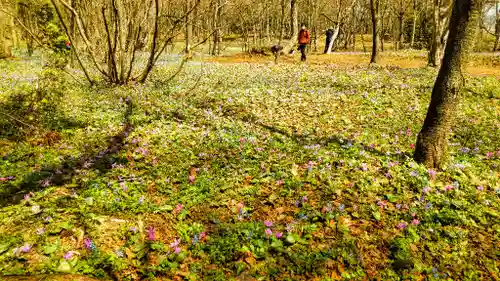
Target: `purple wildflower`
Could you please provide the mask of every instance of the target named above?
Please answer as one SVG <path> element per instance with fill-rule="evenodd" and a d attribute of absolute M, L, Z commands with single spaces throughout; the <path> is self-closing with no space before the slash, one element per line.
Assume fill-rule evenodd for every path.
<path fill-rule="evenodd" d="M 180 240 L 176 238 L 175 240 L 174 238 L 174 243 L 173 241 L 170 245 L 171 248 L 177 248 L 180 243 Z"/>
<path fill-rule="evenodd" d="M 283 233 L 281 232 L 276 232 L 275 235 L 276 238 L 280 239 L 283 235 Z"/>
<path fill-rule="evenodd" d="M 418 175 L 418 172 L 416 171 L 412 171 L 411 173 L 410 171 L 410 176 L 415 177 L 419 176 Z"/>
<path fill-rule="evenodd" d="M 189 175 L 188 179 L 190 184 L 193 184 L 195 182 L 196 176 L 193 175 Z"/>
<path fill-rule="evenodd" d="M 487 152 L 486 157 L 487 158 L 489 159 L 493 157 L 494 153 L 492 152 Z"/>
<path fill-rule="evenodd" d="M 419 225 L 420 223 L 420 221 L 419 220 L 415 218 L 415 219 L 412 220 L 412 224 L 415 225 Z"/>
<path fill-rule="evenodd" d="M 400 229 L 405 229 L 407 227 L 407 223 L 405 222 L 401 222 L 397 224 L 397 228 Z"/>
<path fill-rule="evenodd" d="M 45 233 L 45 228 L 41 227 L 43 228 L 37 228 L 36 233 L 36 234 L 41 235 Z"/>
<path fill-rule="evenodd" d="M 363 171 L 367 171 L 368 169 L 368 168 L 366 163 L 362 163 L 361 166 L 361 170 Z"/>
<path fill-rule="evenodd" d="M 429 187 L 424 187 L 423 189 L 423 193 L 428 194 L 431 190 L 431 188 Z"/>
<path fill-rule="evenodd" d="M 339 207 L 339 209 L 342 213 L 344 211 L 345 207 L 345 205 L 344 204 L 340 204 Z"/>
<path fill-rule="evenodd" d="M 66 260 L 70 260 L 73 256 L 74 252 L 72 251 L 68 251 L 68 252 L 64 254 L 63 258 Z"/>
<path fill-rule="evenodd" d="M 175 209 L 174 212 L 177 213 L 181 211 L 182 211 L 183 207 L 183 204 L 178 204 Z"/>
<path fill-rule="evenodd" d="M 399 209 L 401 209 L 402 205 L 398 203 L 397 205 L 396 203 L 396 208 Z"/>
<path fill-rule="evenodd" d="M 50 177 L 49 179 L 45 179 L 40 182 L 40 185 L 43 187 L 48 187 L 51 183 Z"/>
<path fill-rule="evenodd" d="M 302 199 L 302 203 L 304 203 L 308 201 L 308 197 L 307 196 L 303 196 Z"/>
<path fill-rule="evenodd" d="M 33 246 L 27 243 L 25 243 L 25 244 L 21 249 L 22 252 L 27 253 L 31 250 L 32 247 Z"/>
<path fill-rule="evenodd" d="M 87 250 L 92 250 L 92 251 L 96 249 L 96 247 L 94 243 L 88 238 L 85 238 L 84 241 L 84 245 Z"/>
<path fill-rule="evenodd" d="M 429 175 L 433 180 L 436 176 L 437 172 L 435 170 L 429 169 L 428 172 Z"/>
<path fill-rule="evenodd" d="M 428 209 L 432 208 L 432 203 L 427 203 L 424 208 L 426 209 L 424 210 L 428 210 Z"/>
<path fill-rule="evenodd" d="M 27 201 L 31 198 L 31 194 L 29 193 L 24 195 L 24 200 Z"/>
<path fill-rule="evenodd" d="M 177 247 L 176 247 L 174 251 L 175 254 L 179 254 L 181 252 L 181 248 Z"/>
<path fill-rule="evenodd" d="M 120 186 L 125 193 L 126 191 L 127 193 L 128 189 L 125 182 L 120 182 Z"/>
<path fill-rule="evenodd" d="M 272 221 L 264 221 L 264 225 L 267 227 L 272 227 L 273 223 Z"/>
<path fill-rule="evenodd" d="M 481 185 L 477 187 L 477 190 L 480 191 L 484 191 L 484 187 Z"/>
<path fill-rule="evenodd" d="M 308 171 L 309 173 L 312 172 L 313 166 L 314 166 L 314 162 L 310 161 L 308 163 Z"/>
<path fill-rule="evenodd" d="M 134 233 L 138 232 L 137 231 L 137 227 L 133 226 L 135 227 L 130 227 L 129 230 Z"/>
<path fill-rule="evenodd" d="M 155 236 L 155 228 L 151 226 L 150 226 L 147 231 L 148 233 L 148 240 L 153 241 L 156 239 Z"/>
<path fill-rule="evenodd" d="M 268 235 L 268 237 L 272 235 L 272 230 L 268 228 L 266 228 L 265 233 L 267 237 Z"/>
<path fill-rule="evenodd" d="M 138 202 L 139 204 L 143 204 L 145 198 L 143 194 L 139 199 Z"/>

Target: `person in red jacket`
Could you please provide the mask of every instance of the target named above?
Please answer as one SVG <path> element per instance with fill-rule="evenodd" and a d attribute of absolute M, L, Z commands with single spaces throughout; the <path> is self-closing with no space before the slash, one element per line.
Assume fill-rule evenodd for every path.
<path fill-rule="evenodd" d="M 306 61 L 306 52 L 307 46 L 310 42 L 310 33 L 307 29 L 305 25 L 302 25 L 301 29 L 299 33 L 298 41 L 299 45 L 299 49 L 301 52 L 301 61 Z"/>

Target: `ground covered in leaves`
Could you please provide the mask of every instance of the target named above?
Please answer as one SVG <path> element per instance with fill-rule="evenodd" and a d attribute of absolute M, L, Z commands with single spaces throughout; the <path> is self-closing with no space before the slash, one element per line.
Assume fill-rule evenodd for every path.
<path fill-rule="evenodd" d="M 435 69 L 363 68 L 338 69 L 327 65 L 281 64 L 227 64 L 192 62 L 174 79 L 169 79 L 176 69 L 167 65 L 158 68 L 147 85 L 109 88 L 103 85 L 91 89 L 72 79 L 81 75 L 42 68 L 36 61 L 1 61 L 0 66 L 0 272 L 3 276 L 69 273 L 122 280 L 149 278 L 184 280 L 498 280 L 500 261 L 500 83 L 495 77 L 468 77 L 450 144 L 451 156 L 448 167 L 440 171 L 429 170 L 413 162 L 411 157 L 417 133 L 424 119 L 436 73 Z"/>

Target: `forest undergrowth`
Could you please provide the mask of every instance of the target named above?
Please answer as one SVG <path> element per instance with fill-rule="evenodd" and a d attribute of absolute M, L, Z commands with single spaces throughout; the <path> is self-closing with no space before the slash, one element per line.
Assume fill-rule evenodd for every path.
<path fill-rule="evenodd" d="M 230 63 L 189 63 L 177 77 L 164 83 L 176 70 L 166 66 L 158 67 L 147 84 L 116 87 L 97 86 L 91 89 L 62 71 L 42 68 L 34 62 L 0 61 L 0 275 L 29 275 L 53 273 L 73 273 L 119 280 L 166 278 L 178 280 L 499 280 L 500 273 L 500 81 L 493 77 L 467 76 L 467 90 L 463 92 L 450 144 L 451 157 L 445 170 L 429 170 L 411 160 L 415 141 L 424 119 L 437 70 L 426 68 L 370 67 L 338 68 L 327 65 Z"/>

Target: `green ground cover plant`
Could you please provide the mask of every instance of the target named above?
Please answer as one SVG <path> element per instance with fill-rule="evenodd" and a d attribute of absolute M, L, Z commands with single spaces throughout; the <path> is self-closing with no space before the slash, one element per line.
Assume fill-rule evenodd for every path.
<path fill-rule="evenodd" d="M 435 69 L 406 69 L 386 67 L 341 69 L 325 65 L 189 63 L 177 77 L 164 83 L 176 70 L 167 65 L 156 68 L 150 82 L 144 85 L 109 87 L 102 85 L 90 88 L 75 81 L 66 72 L 43 67 L 35 61 L 0 61 L 0 203 L 0 273 L 5 276 L 53 273 L 74 273 L 121 280 L 167 278 L 181 280 L 495 280 L 500 278 L 500 123 L 499 80 L 491 77 L 468 76 L 451 142 L 449 165 L 442 171 L 429 170 L 413 162 L 411 156 L 418 131 L 423 123 L 436 73 Z"/>

